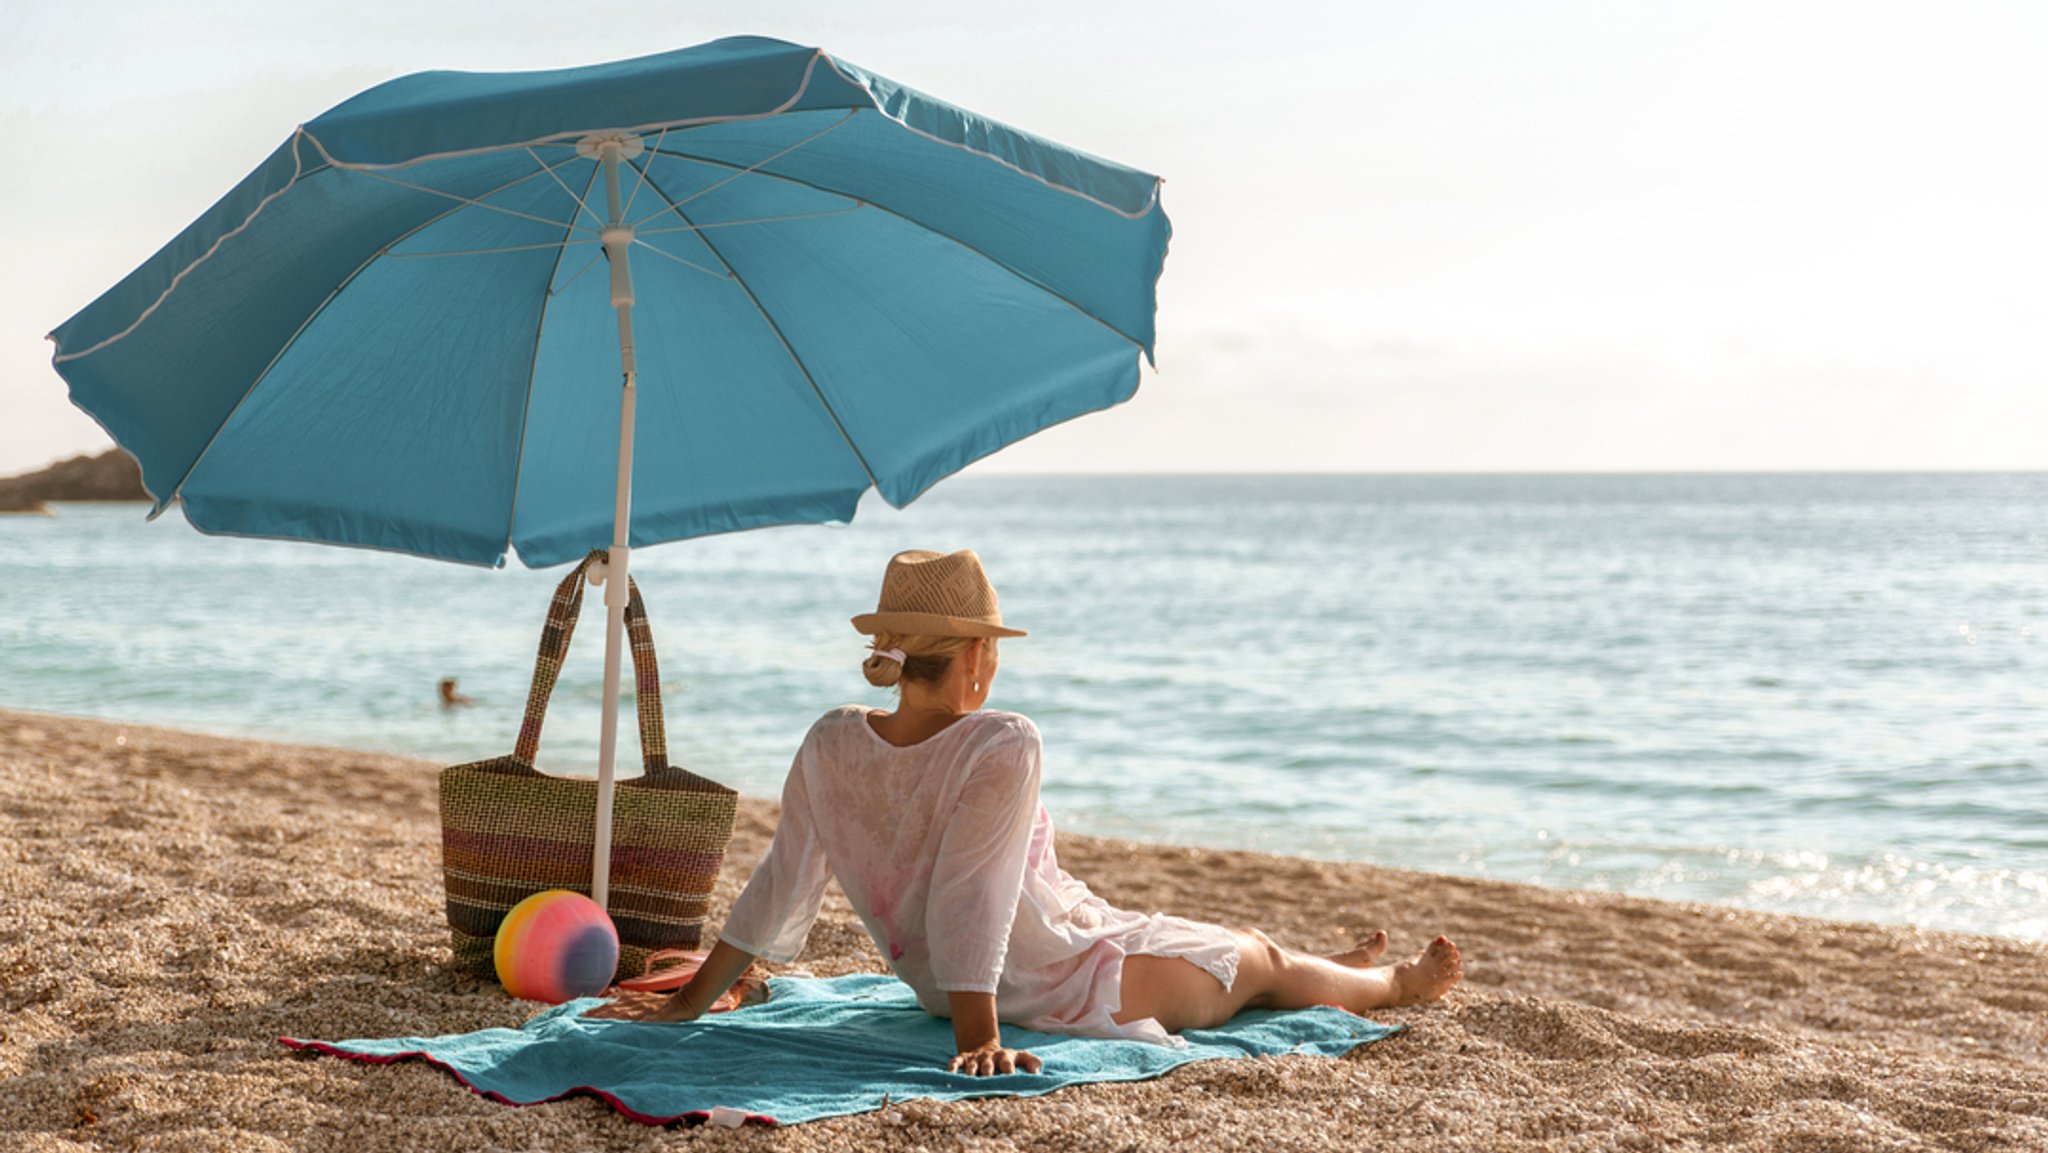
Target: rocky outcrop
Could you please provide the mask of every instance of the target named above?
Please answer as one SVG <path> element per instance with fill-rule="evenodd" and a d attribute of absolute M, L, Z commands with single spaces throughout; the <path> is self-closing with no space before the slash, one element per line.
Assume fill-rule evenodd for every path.
<path fill-rule="evenodd" d="M 121 449 L 115 448 L 97 455 L 75 457 L 23 475 L 0 479 L 0 512 L 47 512 L 46 502 L 87 501 L 147 501 L 149 497 L 142 484 L 139 468 L 134 459 Z"/>

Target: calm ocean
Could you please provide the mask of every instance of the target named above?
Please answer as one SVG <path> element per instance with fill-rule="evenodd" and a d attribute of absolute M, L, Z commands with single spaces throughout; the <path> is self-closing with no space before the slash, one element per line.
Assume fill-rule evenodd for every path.
<path fill-rule="evenodd" d="M 665 545 L 634 554 L 661 652 L 674 760 L 756 795 L 773 795 L 808 721 L 833 704 L 889 700 L 862 680 L 849 615 L 872 606 L 885 558 L 900 547 L 977 548 L 1001 590 L 1005 616 L 1034 635 L 1006 643 L 995 705 L 1033 715 L 1048 741 L 1044 798 L 1063 828 L 1146 840 L 1254 848 L 1576 888 L 2048 939 L 2048 475 L 1824 475 L 954 478 L 903 513 L 875 503 L 847 528 L 793 527 Z M 175 515 L 145 524 L 138 506 L 72 506 L 52 518 L 0 517 L 0 706 L 121 719 L 244 736 L 379 749 L 453 763 L 510 750 L 554 573 L 486 571 L 343 548 L 201 537 Z M 545 764 L 594 772 L 603 621 L 592 597 L 543 742 Z M 434 699 L 440 676 L 458 676 L 477 706 L 445 713 Z"/>

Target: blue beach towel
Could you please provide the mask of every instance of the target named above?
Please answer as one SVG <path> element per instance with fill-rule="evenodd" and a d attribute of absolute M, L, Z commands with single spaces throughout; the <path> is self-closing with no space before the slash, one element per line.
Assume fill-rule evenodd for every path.
<path fill-rule="evenodd" d="M 1285 1012 L 1247 1011 L 1219 1029 L 1186 1031 L 1184 1047 L 1046 1034 L 1004 1026 L 1005 1042 L 1042 1058 L 1042 1072 L 977 1078 L 944 1070 L 954 1051 L 950 1023 L 925 1014 L 906 985 L 887 975 L 850 975 L 829 980 L 774 978 L 769 1002 L 683 1024 L 591 1020 L 577 1015 L 599 1002 L 588 997 L 543 1011 L 518 1029 L 498 1028 L 445 1036 L 324 1042 L 281 1038 L 286 1046 L 377 1063 L 422 1058 L 450 1072 L 472 1090 L 507 1104 L 530 1105 L 581 1093 L 597 1095 L 626 1116 L 651 1124 L 710 1118 L 788 1124 L 876 1110 L 887 1101 L 1041 1095 L 1070 1084 L 1151 1079 L 1189 1062 L 1235 1057 L 1293 1054 L 1335 1056 L 1399 1031 L 1330 1007 Z"/>

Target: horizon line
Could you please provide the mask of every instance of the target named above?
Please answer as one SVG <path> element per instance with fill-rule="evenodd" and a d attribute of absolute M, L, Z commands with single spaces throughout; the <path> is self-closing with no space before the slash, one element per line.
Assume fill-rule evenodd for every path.
<path fill-rule="evenodd" d="M 1088 479 L 1134 478 L 1174 479 L 1188 478 L 1369 477 L 1394 478 L 1453 477 L 1558 477 L 1562 478 L 1719 476 L 1975 476 L 2048 474 L 2048 465 L 1964 467 L 1946 466 L 1800 466 L 1732 467 L 1708 466 L 1666 468 L 1606 467 L 1468 468 L 1449 469 L 1353 468 L 1331 469 L 1094 469 L 1002 468 L 999 462 L 1000 450 L 940 479 L 940 483 L 958 478 L 1037 477 Z M 0 482 L 28 475 L 74 460 L 99 456 L 121 448 L 111 443 L 102 449 L 78 451 L 0 475 Z"/>
<path fill-rule="evenodd" d="M 943 479 L 948 480 L 970 476 L 980 479 L 1031 477 L 1056 477 L 1081 479 L 1234 477 L 1249 478 L 1300 477 L 1669 477 L 1681 476 L 1787 476 L 2048 475 L 2048 465 L 2017 467 L 1809 467 L 1726 468 L 1712 467 L 1656 469 L 1620 468 L 1453 469 L 1433 470 L 1387 469 L 1300 469 L 1278 470 L 1236 469 L 1198 470 L 992 470 L 976 473 L 965 470 Z"/>

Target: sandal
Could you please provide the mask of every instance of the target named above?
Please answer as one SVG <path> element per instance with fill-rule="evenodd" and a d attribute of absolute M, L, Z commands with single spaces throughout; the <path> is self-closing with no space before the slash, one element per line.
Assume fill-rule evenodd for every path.
<path fill-rule="evenodd" d="M 702 950 L 663 949 L 648 955 L 641 976 L 618 980 L 617 987 L 622 990 L 636 992 L 671 992 L 688 983 L 694 976 L 708 954 Z M 663 968 L 657 972 L 655 966 L 666 959 L 679 962 Z"/>
<path fill-rule="evenodd" d="M 689 983 L 709 954 L 703 950 L 664 949 L 647 956 L 642 975 L 617 981 L 617 987 L 620 991 L 650 993 L 670 993 Z M 768 995 L 766 977 L 751 967 L 705 1011 L 712 1013 L 729 1011 L 742 1005 L 765 1001 Z M 657 970 L 656 965 L 664 960 L 677 962 Z"/>

